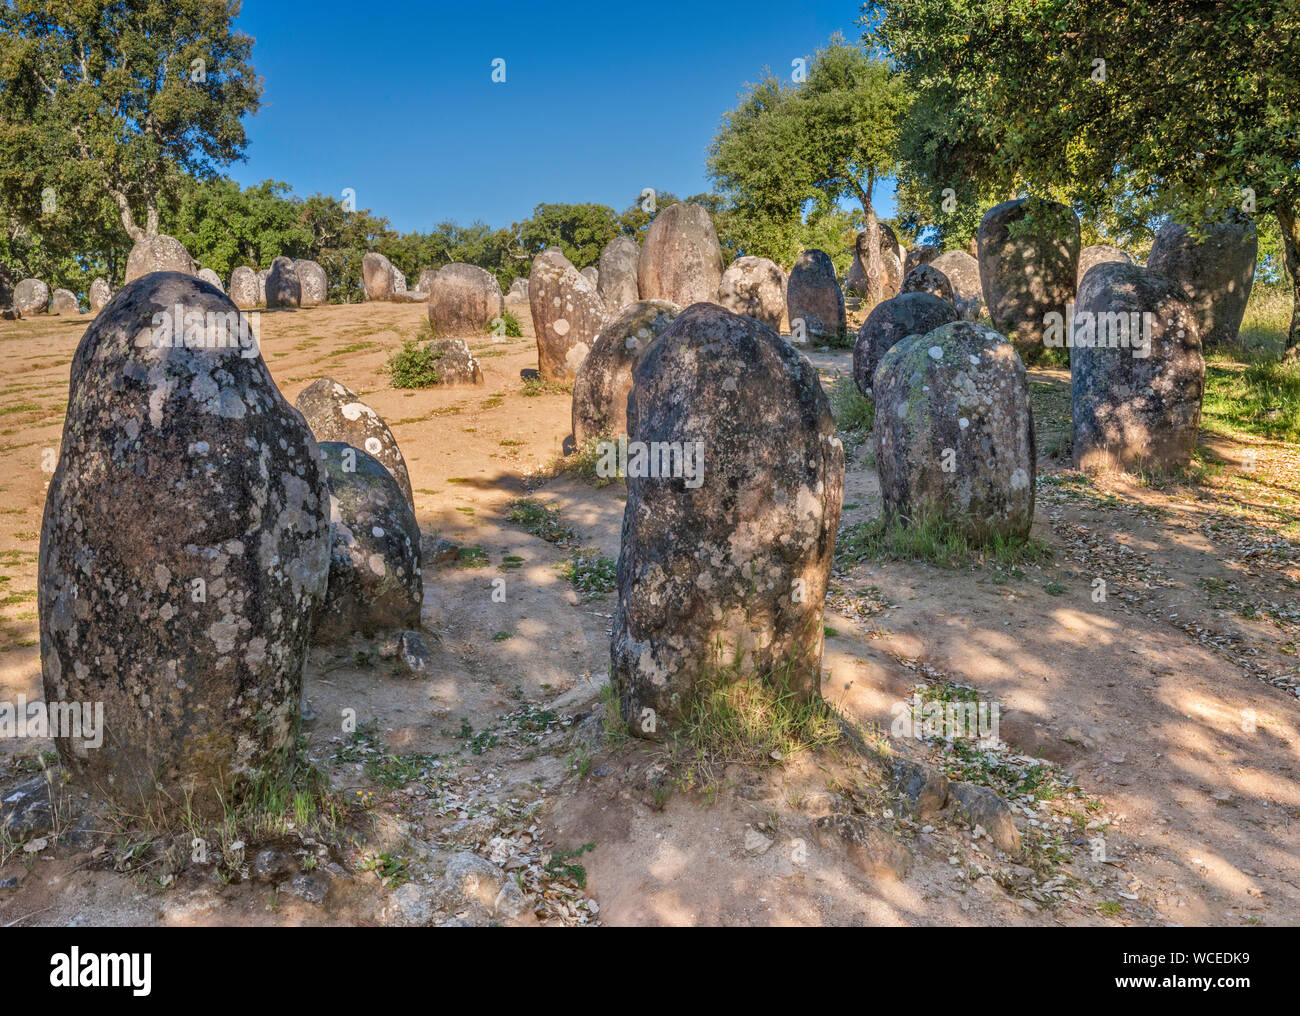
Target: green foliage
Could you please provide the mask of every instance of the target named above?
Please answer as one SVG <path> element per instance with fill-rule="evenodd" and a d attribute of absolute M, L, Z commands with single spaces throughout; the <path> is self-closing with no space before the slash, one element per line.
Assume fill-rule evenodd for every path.
<path fill-rule="evenodd" d="M 1293 358 L 1280 361 L 1271 357 L 1259 357 L 1243 365 L 1216 358 L 1207 363 L 1203 416 L 1206 427 L 1231 434 L 1247 433 L 1262 437 L 1300 443 L 1300 361 Z"/>
<path fill-rule="evenodd" d="M 400 389 L 428 388 L 436 385 L 440 381 L 439 364 L 440 357 L 425 344 L 421 344 L 419 339 L 409 338 L 403 341 L 402 347 L 391 356 L 384 369 L 391 377 L 392 387 Z"/>
<path fill-rule="evenodd" d="M 531 217 L 513 228 L 522 249 L 529 258 L 551 246 L 558 246 L 569 261 L 579 268 L 596 265 L 603 248 L 621 231 L 618 213 L 608 206 L 597 204 L 542 203 L 536 206 Z"/>
<path fill-rule="evenodd" d="M 878 561 L 894 560 L 926 562 L 949 568 L 965 568 L 990 560 L 1003 566 L 1045 560 L 1050 553 L 1046 545 L 1035 539 L 996 536 L 985 544 L 975 541 L 955 522 L 946 518 L 937 510 L 925 510 L 908 520 L 878 517 L 841 530 L 836 547 L 836 566 L 844 568 L 865 560 Z"/>
<path fill-rule="evenodd" d="M 522 337 L 522 326 L 517 316 L 510 309 L 504 309 L 499 317 L 503 326 L 502 333 L 505 337 L 517 338 Z"/>
<path fill-rule="evenodd" d="M 560 574 L 571 582 L 585 600 L 594 599 L 615 589 L 617 578 L 617 560 L 593 552 L 574 554 L 571 558 L 560 565 Z"/>
<path fill-rule="evenodd" d="M 573 530 L 562 522 L 559 510 L 549 506 L 534 498 L 522 498 L 510 502 L 507 507 L 507 519 L 519 526 L 532 535 L 554 544 L 564 544 L 576 538 Z"/>
<path fill-rule="evenodd" d="M 843 434 L 850 435 L 859 441 L 873 429 L 875 411 L 874 400 L 863 396 L 859 391 L 853 379 L 841 377 L 836 383 L 831 395 L 831 406 L 838 430 Z"/>

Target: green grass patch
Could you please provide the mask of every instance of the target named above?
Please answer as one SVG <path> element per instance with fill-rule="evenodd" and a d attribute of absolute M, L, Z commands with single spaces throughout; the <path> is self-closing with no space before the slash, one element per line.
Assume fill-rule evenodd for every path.
<path fill-rule="evenodd" d="M 617 560 L 593 552 L 574 554 L 570 559 L 562 563 L 559 568 L 560 574 L 572 583 L 584 600 L 593 599 L 616 589 Z"/>
<path fill-rule="evenodd" d="M 843 568 L 865 561 L 922 561 L 948 568 L 967 568 L 990 562 L 1003 566 L 1044 561 L 1050 557 L 1050 549 L 1038 539 L 995 536 L 992 540 L 981 542 L 972 539 L 958 524 L 934 511 L 926 511 L 911 520 L 876 518 L 845 527 L 838 536 L 836 550 L 836 565 Z"/>
<path fill-rule="evenodd" d="M 572 395 L 573 384 L 569 382 L 548 381 L 539 377 L 530 377 L 524 381 L 521 391 L 525 397 L 535 397 L 547 394 Z"/>
<path fill-rule="evenodd" d="M 1243 364 L 1216 355 L 1207 363 L 1205 396 L 1203 403 L 1203 421 L 1206 427 L 1231 435 L 1241 433 L 1291 442 L 1300 441 L 1300 359 L 1281 360 L 1259 357 Z"/>
<path fill-rule="evenodd" d="M 548 506 L 534 498 L 524 498 L 511 501 L 507 507 L 507 519 L 531 534 L 553 544 L 562 544 L 575 539 L 574 531 L 562 523 L 559 510 Z"/>

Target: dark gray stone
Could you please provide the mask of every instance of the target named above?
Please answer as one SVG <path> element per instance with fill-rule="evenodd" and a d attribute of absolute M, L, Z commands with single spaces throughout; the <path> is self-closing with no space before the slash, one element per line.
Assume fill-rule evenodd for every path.
<path fill-rule="evenodd" d="M 903 281 L 900 294 L 915 293 L 929 293 L 955 305 L 955 296 L 951 283 L 943 273 L 931 265 L 919 265 L 911 270 Z"/>
<path fill-rule="evenodd" d="M 792 338 L 798 341 L 800 333 L 812 342 L 838 343 L 843 338 L 846 328 L 844 297 L 837 280 L 833 263 L 825 252 L 818 250 L 806 250 L 800 256 L 790 274 L 787 285 L 787 310 Z"/>
<path fill-rule="evenodd" d="M 953 304 L 929 293 L 907 293 L 878 304 L 860 327 L 853 351 L 853 368 L 855 384 L 864 395 L 871 395 L 876 371 L 884 354 L 896 344 L 910 335 L 927 333 L 943 325 L 958 320 Z"/>
<path fill-rule="evenodd" d="M 1258 249 L 1258 240 L 1253 223 L 1243 215 L 1209 227 L 1204 238 L 1198 241 L 1184 225 L 1170 220 L 1157 233 L 1146 264 L 1152 272 L 1170 279 L 1182 288 L 1194 315 L 1203 349 L 1236 342 L 1253 283 Z"/>
<path fill-rule="evenodd" d="M 948 251 L 934 258 L 929 264 L 948 279 L 954 294 L 954 303 L 960 320 L 976 321 L 985 310 L 979 265 L 975 257 L 964 251 Z"/>
<path fill-rule="evenodd" d="M 301 302 L 301 286 L 292 260 L 286 257 L 276 257 L 269 268 L 266 283 L 266 306 L 270 309 L 297 309 Z"/>

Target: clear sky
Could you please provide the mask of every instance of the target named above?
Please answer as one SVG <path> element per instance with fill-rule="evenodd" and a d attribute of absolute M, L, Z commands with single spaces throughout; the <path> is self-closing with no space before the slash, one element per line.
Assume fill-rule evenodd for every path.
<path fill-rule="evenodd" d="M 538 202 L 598 202 L 623 210 L 647 186 L 686 196 L 708 190 L 704 154 L 723 114 L 734 106 L 744 83 L 757 80 L 765 66 L 789 75 L 793 58 L 809 56 L 837 30 L 856 42 L 860 35 L 855 0 L 752 0 L 577 3 L 550 0 L 436 3 L 319 0 L 309 4 L 245 0 L 238 27 L 256 39 L 252 62 L 264 81 L 263 108 L 248 121 L 247 161 L 229 166 L 227 173 L 245 186 L 268 178 L 288 182 L 299 197 L 355 190 L 357 206 L 388 217 L 398 231 L 424 230 L 445 219 L 505 226 L 525 218 Z M 892 185 L 877 187 L 877 212 L 893 214 Z M 505 83 L 492 82 L 493 60 L 505 60 Z"/>

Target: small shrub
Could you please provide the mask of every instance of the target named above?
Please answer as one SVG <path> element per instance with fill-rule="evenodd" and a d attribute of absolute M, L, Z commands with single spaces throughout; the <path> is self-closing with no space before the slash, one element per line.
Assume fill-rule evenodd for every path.
<path fill-rule="evenodd" d="M 592 599 L 614 590 L 616 586 L 617 563 L 615 559 L 592 552 L 587 554 L 578 553 L 560 565 L 560 574 L 571 582 L 585 600 Z"/>
<path fill-rule="evenodd" d="M 554 544 L 560 544 L 573 540 L 575 536 L 573 530 L 561 522 L 559 511 L 533 498 L 523 498 L 511 501 L 507 507 L 507 519 L 518 525 L 530 534 Z"/>
<path fill-rule="evenodd" d="M 439 357 L 416 339 L 406 339 L 399 350 L 390 357 L 384 369 L 390 375 L 392 386 L 399 389 L 416 389 L 432 387 L 440 382 L 440 374 L 438 368 Z"/>

